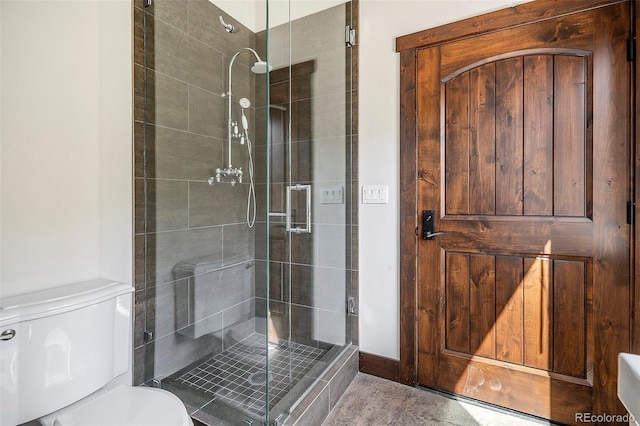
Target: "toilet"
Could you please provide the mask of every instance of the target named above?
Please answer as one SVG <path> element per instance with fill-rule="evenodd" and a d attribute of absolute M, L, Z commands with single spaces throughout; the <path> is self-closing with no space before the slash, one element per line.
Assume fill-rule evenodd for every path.
<path fill-rule="evenodd" d="M 11 297 L 0 298 L 0 425 L 13 426 L 35 420 L 46 426 L 194 426 L 184 406 L 176 396 L 162 389 L 129 386 L 127 373 L 130 369 L 133 289 L 130 285 L 101 279 L 97 279 Z"/>

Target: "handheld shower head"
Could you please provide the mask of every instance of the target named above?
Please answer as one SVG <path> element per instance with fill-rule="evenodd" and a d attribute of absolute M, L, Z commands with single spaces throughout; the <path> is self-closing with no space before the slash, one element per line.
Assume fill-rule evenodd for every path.
<path fill-rule="evenodd" d="M 241 108 L 246 109 L 250 107 L 251 103 L 249 99 L 243 97 L 238 101 Z"/>
<path fill-rule="evenodd" d="M 239 104 L 241 108 L 241 121 L 243 129 L 245 133 L 245 137 L 249 138 L 248 137 L 248 131 L 249 127 L 248 120 L 244 112 L 244 110 L 250 107 L 251 103 L 248 98 L 242 98 L 239 100 Z"/>

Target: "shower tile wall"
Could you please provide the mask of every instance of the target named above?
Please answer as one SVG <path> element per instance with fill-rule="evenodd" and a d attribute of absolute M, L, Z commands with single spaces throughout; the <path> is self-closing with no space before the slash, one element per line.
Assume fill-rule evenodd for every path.
<path fill-rule="evenodd" d="M 282 223 L 271 223 L 270 230 L 270 288 L 267 296 L 264 277 L 256 277 L 256 331 L 263 332 L 268 327 L 270 333 L 281 338 L 288 337 L 289 318 L 294 325 L 291 338 L 298 343 L 317 345 L 328 343 L 343 345 L 350 333 L 357 342 L 357 336 L 350 331 L 357 323 L 357 316 L 345 317 L 345 303 L 349 292 L 357 297 L 357 168 L 350 166 L 357 161 L 355 148 L 351 144 L 357 142 L 357 123 L 352 121 L 351 111 L 357 111 L 355 87 L 351 87 L 352 62 L 358 62 L 356 50 L 345 49 L 344 26 L 352 11 L 350 2 L 314 14 L 271 29 L 269 35 L 269 59 L 276 70 L 288 65 L 290 58 L 293 65 L 311 62 L 314 68 L 308 85 L 300 81 L 300 91 L 293 86 L 291 102 L 286 105 L 296 115 L 308 110 L 310 121 L 294 124 L 290 135 L 292 146 L 292 182 L 312 185 L 313 215 L 312 234 L 292 235 L 292 241 L 300 247 L 308 246 L 308 250 L 292 250 L 292 268 L 287 267 L 286 236 Z M 284 212 L 284 176 L 273 163 L 278 149 L 275 140 L 271 153 L 272 165 L 271 212 Z M 265 170 L 267 149 L 263 144 L 257 144 L 256 151 L 258 170 L 257 198 L 266 200 Z M 344 202 L 340 204 L 321 203 L 321 190 L 336 187 L 343 188 Z M 258 230 L 256 236 L 256 257 L 258 264 L 265 261 L 267 244 L 263 236 L 266 232 Z M 256 121 L 257 128 L 265 128 L 260 111 L 267 101 L 259 97 Z M 299 152 L 310 152 L 309 164 L 295 165 Z M 265 46 L 266 33 L 256 34 L 257 46 Z M 258 266 L 256 272 L 265 275 L 266 268 Z M 269 298 L 270 314 L 266 313 L 266 298 Z"/>
<path fill-rule="evenodd" d="M 216 168 L 226 166 L 226 145 L 227 119 L 226 100 L 220 95 L 227 91 L 227 71 L 231 56 L 245 47 L 255 47 L 255 35 L 207 0 L 154 0 L 152 6 L 145 8 L 142 0 L 134 0 L 135 39 L 134 60 L 135 136 L 135 350 L 134 371 L 136 384 L 168 375 L 254 332 L 254 232 L 245 225 L 247 185 L 232 186 L 224 182 L 211 188 L 206 181 Z M 255 99 L 253 74 L 248 70 L 250 55 L 244 53 L 234 63 L 233 90 L 235 100 L 244 97 Z M 206 313 L 184 302 L 195 294 L 206 300 L 215 300 Z M 247 169 L 246 147 L 234 143 L 234 165 Z M 237 33 L 229 34 L 218 24 L 219 15 L 241 28 Z M 232 276 L 235 285 L 220 282 L 220 275 Z M 152 338 L 145 343 L 144 330 L 152 332 Z M 253 125 L 253 112 L 249 110 L 249 119 Z M 200 331 L 218 330 L 213 334 Z"/>

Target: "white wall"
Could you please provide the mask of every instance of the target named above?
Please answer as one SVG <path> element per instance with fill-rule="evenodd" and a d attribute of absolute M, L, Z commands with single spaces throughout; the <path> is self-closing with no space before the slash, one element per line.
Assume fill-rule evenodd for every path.
<path fill-rule="evenodd" d="M 416 0 L 412 1 L 396 0 L 360 0 L 359 74 L 359 173 L 360 185 L 389 185 L 389 203 L 385 205 L 360 204 L 359 228 L 360 245 L 359 249 L 360 299 L 359 305 L 360 325 L 360 349 L 365 352 L 395 359 L 399 359 L 399 176 L 399 54 L 395 52 L 395 38 L 404 35 L 519 3 L 508 0 Z"/>
<path fill-rule="evenodd" d="M 5 296 L 43 289 L 66 283 L 101 277 L 130 283 L 132 279 L 132 159 L 131 4 L 129 0 L 63 1 L 1 0 L 1 121 L 1 255 L 0 292 Z"/>
<path fill-rule="evenodd" d="M 286 23 L 318 12 L 346 2 L 347 0 L 291 0 L 269 0 L 269 26 L 272 28 Z M 209 0 L 228 14 L 255 33 L 266 30 L 267 0 Z"/>

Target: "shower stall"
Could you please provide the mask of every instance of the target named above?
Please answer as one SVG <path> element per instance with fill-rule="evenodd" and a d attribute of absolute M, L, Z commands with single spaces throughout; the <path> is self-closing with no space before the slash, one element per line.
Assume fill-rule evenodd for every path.
<path fill-rule="evenodd" d="M 350 36 L 357 4 L 340 0 L 307 1 L 303 0 L 143 0 L 134 2 L 135 39 L 135 296 L 134 383 L 161 387 L 177 394 L 200 421 L 212 416 L 232 424 L 286 424 L 293 411 L 344 354 L 354 350 L 354 325 L 357 321 L 355 252 L 357 189 L 354 164 L 356 129 L 353 111 L 357 94 L 354 85 L 356 49 Z"/>

